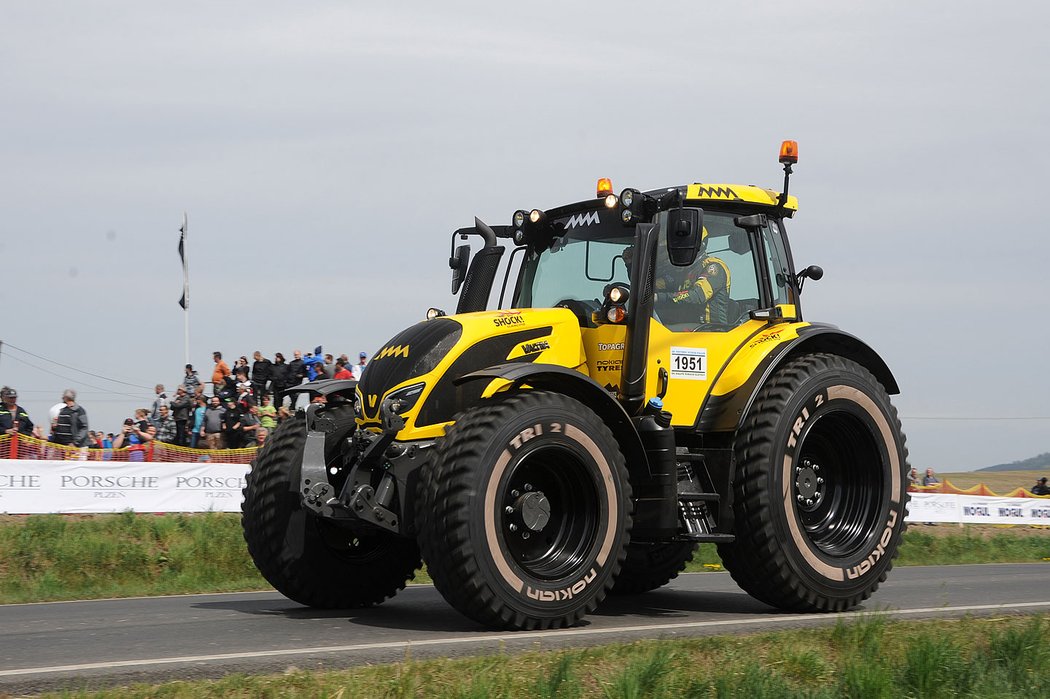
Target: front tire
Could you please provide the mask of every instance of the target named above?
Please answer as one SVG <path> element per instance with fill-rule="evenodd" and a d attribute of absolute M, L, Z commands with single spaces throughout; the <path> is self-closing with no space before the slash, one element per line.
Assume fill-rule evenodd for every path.
<path fill-rule="evenodd" d="M 292 600 L 311 607 L 334 609 L 364 607 L 377 604 L 401 590 L 421 565 L 418 549 L 413 540 L 381 532 L 356 531 L 324 520 L 303 508 L 298 491 L 302 456 L 307 434 L 304 415 L 299 413 L 280 425 L 259 453 L 247 478 L 242 507 L 242 525 L 249 552 L 261 573 L 273 587 Z M 327 411 L 340 427 L 333 434 L 346 434 L 353 419 L 352 408 L 346 406 Z"/>
<path fill-rule="evenodd" d="M 881 384 L 861 365 L 837 355 L 815 354 L 796 357 L 777 370 L 760 391 L 735 440 L 734 512 L 736 541 L 718 546 L 724 565 L 744 591 L 773 606 L 796 611 L 837 611 L 851 608 L 870 596 L 889 573 L 905 527 L 907 451 L 898 416 Z"/>
<path fill-rule="evenodd" d="M 488 626 L 512 629 L 542 629 L 571 625 L 596 608 L 608 591 L 623 562 L 631 523 L 630 487 L 624 459 L 609 428 L 585 404 L 555 393 L 531 391 L 491 400 L 462 414 L 440 443 L 433 463 L 424 468 L 419 494 L 420 547 L 435 585 L 451 605 L 468 617 Z"/>

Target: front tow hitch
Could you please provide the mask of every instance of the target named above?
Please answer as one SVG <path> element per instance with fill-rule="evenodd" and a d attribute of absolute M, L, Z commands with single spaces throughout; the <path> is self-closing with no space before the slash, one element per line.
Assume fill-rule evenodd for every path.
<path fill-rule="evenodd" d="M 306 410 L 307 437 L 302 460 L 300 490 L 304 507 L 325 518 L 362 521 L 395 533 L 401 533 L 401 517 L 392 508 L 398 490 L 399 480 L 391 463 L 406 453 L 405 446 L 394 444 L 395 437 L 405 426 L 404 418 L 394 412 L 388 401 L 384 401 L 381 410 L 383 432 L 372 436 L 368 445 L 347 465 L 348 473 L 341 492 L 335 494 L 335 488 L 328 480 L 325 452 L 326 437 L 335 427 L 319 411 L 324 407 L 313 403 Z M 372 487 L 373 475 L 377 470 L 381 472 L 377 486 Z"/>
<path fill-rule="evenodd" d="M 299 491 L 305 507 L 326 518 L 349 518 L 343 505 L 335 495 L 334 486 L 328 481 L 325 454 L 325 447 L 328 434 L 336 428 L 335 423 L 322 414 L 317 413 L 325 406 L 318 404 L 310 404 L 305 408 L 307 436 L 303 451 Z"/>

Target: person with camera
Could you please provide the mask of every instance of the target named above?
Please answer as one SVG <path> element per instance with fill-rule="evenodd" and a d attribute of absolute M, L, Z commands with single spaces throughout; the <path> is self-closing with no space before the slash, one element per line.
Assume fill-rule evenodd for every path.
<path fill-rule="evenodd" d="M 181 385 L 176 389 L 176 393 L 171 403 L 172 416 L 175 422 L 176 430 L 174 443 L 180 446 L 189 446 L 188 430 L 187 428 L 190 418 L 190 413 L 193 407 L 193 399 L 186 391 L 185 386 Z"/>
<path fill-rule="evenodd" d="M 152 440 L 154 436 L 150 433 L 148 424 L 144 419 L 137 422 L 131 418 L 126 418 L 121 430 L 113 440 L 113 449 L 128 448 L 128 462 L 140 462 L 145 461 L 145 445 Z"/>

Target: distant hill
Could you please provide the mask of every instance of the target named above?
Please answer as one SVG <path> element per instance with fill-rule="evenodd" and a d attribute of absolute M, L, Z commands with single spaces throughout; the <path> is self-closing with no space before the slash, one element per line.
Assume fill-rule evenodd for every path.
<path fill-rule="evenodd" d="M 1010 463 L 994 465 L 978 469 L 976 471 L 1027 471 L 1050 470 L 1050 453 L 1045 453 L 1023 460 Z"/>

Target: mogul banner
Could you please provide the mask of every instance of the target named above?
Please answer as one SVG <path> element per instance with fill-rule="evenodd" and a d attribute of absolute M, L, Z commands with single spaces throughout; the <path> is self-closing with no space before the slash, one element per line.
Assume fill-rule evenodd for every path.
<path fill-rule="evenodd" d="M 906 519 L 910 522 L 935 522 L 979 524 L 1050 525 L 1050 498 L 1014 498 L 928 493 L 912 493 Z"/>
<path fill-rule="evenodd" d="M 110 513 L 128 511 L 157 513 L 168 512 L 239 512 L 248 464 L 107 462 L 0 460 L 0 512 L 8 514 L 79 513 Z"/>

